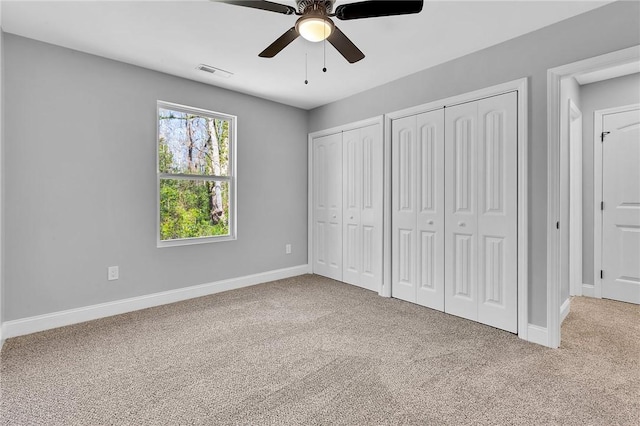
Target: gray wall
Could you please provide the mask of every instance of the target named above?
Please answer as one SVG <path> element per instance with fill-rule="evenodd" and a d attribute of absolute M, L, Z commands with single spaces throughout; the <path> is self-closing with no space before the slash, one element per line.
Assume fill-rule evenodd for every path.
<path fill-rule="evenodd" d="M 5 321 L 242 276 L 307 263 L 307 112 L 283 105 L 12 35 L 4 34 L 5 115 L 4 203 L 5 283 Z M 238 115 L 238 241 L 156 249 L 156 100 L 163 100 Z M 106 279 L 108 265 L 120 265 L 120 279 L 112 282 Z M 284 255 L 284 243 L 293 244 L 293 255 Z"/>
<path fill-rule="evenodd" d="M 582 111 L 583 115 L 583 284 L 594 284 L 594 273 L 593 269 L 594 253 L 594 144 L 600 142 L 594 140 L 594 112 L 598 110 L 640 103 L 640 73 L 581 86 Z M 598 203 L 602 200 L 596 200 Z"/>
<path fill-rule="evenodd" d="M 492 47 L 417 73 L 348 98 L 312 110 L 310 114 L 310 131 L 315 131 L 467 92 L 523 77 L 529 77 L 530 86 L 529 109 L 529 271 L 529 314 L 531 323 L 546 327 L 546 262 L 547 168 L 546 78 L 547 69 L 640 44 L 640 2 L 616 2 L 586 13 Z"/>
<path fill-rule="evenodd" d="M 570 177 L 569 104 L 570 98 L 578 108 L 581 109 L 580 87 L 575 78 L 566 78 L 561 81 L 560 120 L 560 198 L 569 200 L 570 194 Z M 569 298 L 570 292 L 570 268 L 569 264 L 570 244 L 570 226 L 561 226 L 560 231 L 561 235 L 560 242 L 561 247 L 560 252 L 561 260 L 560 267 L 561 303 L 563 303 Z M 570 224 L 570 210 L 573 206 L 567 204 L 565 208 L 560 210 L 560 224 Z"/>

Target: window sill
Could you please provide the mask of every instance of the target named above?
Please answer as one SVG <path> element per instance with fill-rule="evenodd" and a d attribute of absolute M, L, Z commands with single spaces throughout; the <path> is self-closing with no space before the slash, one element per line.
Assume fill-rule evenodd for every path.
<path fill-rule="evenodd" d="M 235 235 L 229 235 L 227 236 L 202 237 L 179 239 L 173 240 L 169 240 L 157 241 L 157 248 L 161 248 L 192 245 L 201 244 L 215 243 L 220 242 L 233 241 L 237 239 Z"/>

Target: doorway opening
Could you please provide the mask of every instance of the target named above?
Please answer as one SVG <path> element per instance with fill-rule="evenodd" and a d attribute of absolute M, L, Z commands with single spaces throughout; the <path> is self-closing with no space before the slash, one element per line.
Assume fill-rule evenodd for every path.
<path fill-rule="evenodd" d="M 614 96 L 619 85 L 626 84 L 640 85 L 640 45 L 630 48 L 548 70 L 548 167 L 547 298 L 547 315 L 548 347 L 558 347 L 560 343 L 562 322 L 570 311 L 570 296 L 601 297 L 600 286 L 600 269 L 596 267 L 598 254 L 601 244 L 595 232 L 601 200 L 597 193 L 599 166 L 595 162 L 600 141 L 596 134 L 595 118 L 597 111 L 637 102 L 638 90 L 626 90 L 623 95 Z"/>

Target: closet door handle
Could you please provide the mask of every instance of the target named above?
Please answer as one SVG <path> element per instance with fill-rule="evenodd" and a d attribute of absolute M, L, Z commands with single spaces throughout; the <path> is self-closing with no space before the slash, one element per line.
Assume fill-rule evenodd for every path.
<path fill-rule="evenodd" d="M 430 220 L 426 223 L 429 225 L 433 225 L 434 223 L 434 221 L 432 220 Z"/>
<path fill-rule="evenodd" d="M 334 219 L 336 219 L 337 216 L 335 214 L 331 217 Z"/>
<path fill-rule="evenodd" d="M 353 220 L 354 217 L 352 216 L 350 216 L 350 220 Z"/>
<path fill-rule="evenodd" d="M 458 221 L 458 226 L 463 227 L 467 226 L 466 225 L 466 223 L 461 221 L 459 223 Z"/>

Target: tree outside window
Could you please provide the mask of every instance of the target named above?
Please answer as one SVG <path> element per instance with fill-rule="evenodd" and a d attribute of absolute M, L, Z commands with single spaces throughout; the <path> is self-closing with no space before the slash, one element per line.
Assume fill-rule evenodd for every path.
<path fill-rule="evenodd" d="M 204 110 L 158 101 L 158 148 L 159 233 L 158 246 L 196 243 L 234 239 L 235 235 L 234 187 L 235 183 L 234 157 L 235 145 L 235 117 Z"/>

